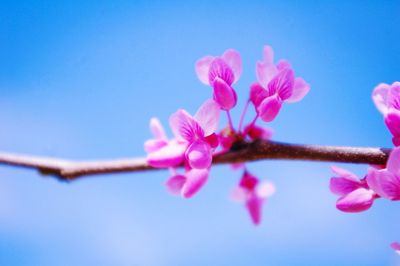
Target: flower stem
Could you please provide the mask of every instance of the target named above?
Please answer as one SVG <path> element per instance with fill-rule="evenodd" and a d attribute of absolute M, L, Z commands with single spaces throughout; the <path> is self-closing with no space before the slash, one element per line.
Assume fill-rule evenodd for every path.
<path fill-rule="evenodd" d="M 232 119 L 230 113 L 230 111 L 228 110 L 225 112 L 227 113 L 228 121 L 230 127 L 233 132 L 234 130 Z"/>
<path fill-rule="evenodd" d="M 246 103 L 242 113 L 241 116 L 238 129 L 238 130 L 240 134 L 242 127 L 246 113 L 247 113 L 248 107 L 250 103 L 250 99 L 248 99 Z"/>
<path fill-rule="evenodd" d="M 257 113 L 256 115 L 252 121 L 249 125 L 249 127 L 252 127 L 256 122 L 259 116 Z"/>

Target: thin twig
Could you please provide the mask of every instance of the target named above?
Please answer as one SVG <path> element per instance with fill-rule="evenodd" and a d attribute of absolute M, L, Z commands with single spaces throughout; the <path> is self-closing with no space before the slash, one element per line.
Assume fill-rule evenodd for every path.
<path fill-rule="evenodd" d="M 268 159 L 317 161 L 351 163 L 385 165 L 391 150 L 389 149 L 378 148 L 356 147 L 322 146 L 312 145 L 306 145 L 282 143 L 269 141 L 258 140 L 248 143 L 237 143 L 230 151 L 216 154 L 213 159 L 213 164 L 225 164 Z M 55 176 L 62 180 L 73 180 L 83 176 L 101 174 L 154 170 L 158 169 L 148 165 L 145 158 L 141 158 L 89 161 L 77 161 L 51 158 L 27 155 L 4 153 L 0 152 L 0 164 L 36 169 L 43 174 Z"/>

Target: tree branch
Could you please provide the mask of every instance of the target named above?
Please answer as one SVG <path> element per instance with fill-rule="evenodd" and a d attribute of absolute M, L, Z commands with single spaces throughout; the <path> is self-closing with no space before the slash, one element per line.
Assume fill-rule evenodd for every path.
<path fill-rule="evenodd" d="M 298 160 L 353 163 L 385 165 L 391 151 L 390 149 L 358 147 L 348 147 L 328 146 L 308 145 L 292 144 L 259 140 L 251 142 L 236 143 L 230 151 L 216 154 L 213 159 L 213 164 L 220 164 L 235 163 L 268 159 Z M 153 170 L 158 170 L 148 165 L 145 158 L 90 161 L 77 161 L 7 153 L 0 153 L 0 164 L 36 169 L 41 173 L 47 175 L 52 175 L 62 180 L 73 180 L 83 176 L 99 174 L 130 172 Z"/>

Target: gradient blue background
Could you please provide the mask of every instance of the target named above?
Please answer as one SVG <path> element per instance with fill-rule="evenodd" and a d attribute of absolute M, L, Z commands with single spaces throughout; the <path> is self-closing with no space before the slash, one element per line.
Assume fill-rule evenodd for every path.
<path fill-rule="evenodd" d="M 240 101 L 233 115 L 236 122 L 248 92 L 248 85 L 255 80 L 255 61 L 261 58 L 263 44 L 274 46 L 277 58 L 288 58 L 298 73 L 312 85 L 311 91 L 301 103 L 285 106 L 277 120 L 271 125 L 275 131 L 274 139 L 291 142 L 336 145 L 391 146 L 390 136 L 370 98 L 373 87 L 380 82 L 390 83 L 400 79 L 400 1 L 247 1 L 239 3 L 232 1 L 171 2 L 155 1 L 65 1 L 59 4 L 52 1 L 0 1 L 0 150 L 77 159 L 111 158 L 144 155 L 143 141 L 150 137 L 147 120 L 156 115 L 166 124 L 170 114 L 180 107 L 194 112 L 212 91 L 197 80 L 193 66 L 197 59 L 207 54 L 220 55 L 227 47 L 241 51 L 244 65 L 243 76 L 236 86 Z M 400 265 L 400 258 L 388 247 L 392 241 L 399 240 L 400 205 L 395 203 L 378 200 L 370 211 L 359 214 L 344 214 L 335 209 L 336 197 L 329 192 L 330 163 L 268 161 L 249 164 L 249 168 L 260 177 L 274 180 L 278 190 L 265 207 L 263 224 L 259 227 L 252 226 L 243 206 L 229 202 L 228 194 L 240 177 L 240 172 L 233 172 L 226 166 L 214 167 L 208 184 L 194 199 L 186 200 L 170 196 L 163 186 L 168 172 L 118 174 L 86 179 L 70 184 L 39 176 L 35 171 L 0 166 L 0 265 L 323 265 Z M 361 176 L 365 173 L 366 166 L 345 165 Z"/>

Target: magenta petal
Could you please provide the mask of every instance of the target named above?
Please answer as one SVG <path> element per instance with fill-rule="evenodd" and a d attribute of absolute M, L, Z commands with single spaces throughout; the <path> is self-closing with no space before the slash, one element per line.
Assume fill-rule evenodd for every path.
<path fill-rule="evenodd" d="M 209 75 L 209 83 L 212 84 L 216 78 L 219 78 L 226 82 L 229 86 L 233 83 L 234 79 L 235 79 L 233 71 L 229 65 L 221 58 L 215 58 L 212 62 L 210 66 Z"/>
<path fill-rule="evenodd" d="M 381 113 L 385 114 L 388 110 L 389 106 L 388 105 L 388 96 L 390 88 L 389 84 L 381 83 L 374 88 L 372 95 L 373 102 L 374 102 L 377 108 Z"/>
<path fill-rule="evenodd" d="M 233 201 L 239 202 L 241 203 L 246 201 L 248 195 L 248 191 L 239 186 L 236 186 L 232 191 L 230 197 Z"/>
<path fill-rule="evenodd" d="M 203 130 L 205 136 L 208 136 L 212 134 L 217 130 L 220 116 L 220 109 L 219 104 L 215 101 L 211 99 L 210 99 L 205 102 L 202 105 L 197 112 L 194 117 L 199 124 Z"/>
<path fill-rule="evenodd" d="M 211 164 L 212 160 L 212 153 L 210 145 L 207 142 L 203 141 L 196 141 L 189 146 L 186 152 L 186 158 L 191 168 L 202 169 L 208 168 Z"/>
<path fill-rule="evenodd" d="M 264 88 L 258 83 L 255 83 L 251 85 L 250 90 L 250 100 L 254 105 L 256 109 L 261 103 L 264 99 L 272 95 L 269 95 L 268 91 Z"/>
<path fill-rule="evenodd" d="M 216 133 L 212 133 L 214 134 L 208 135 L 205 139 L 205 140 L 210 146 L 210 147 L 214 149 L 218 147 L 219 143 L 219 138 L 217 134 Z"/>
<path fill-rule="evenodd" d="M 350 171 L 343 168 L 342 168 L 335 166 L 331 166 L 331 170 L 339 177 L 342 177 L 348 179 L 350 181 L 361 183 L 360 182 L 358 178 L 355 174 Z"/>
<path fill-rule="evenodd" d="M 361 186 L 360 182 L 356 182 L 345 178 L 339 177 L 332 177 L 330 180 L 330 188 L 331 192 L 337 195 L 342 196 L 343 196 L 350 193 L 355 190 L 361 187 Z"/>
<path fill-rule="evenodd" d="M 389 107 L 395 108 L 396 109 L 400 109 L 400 82 L 396 82 L 392 84 L 388 94 L 388 98 L 387 99 Z"/>
<path fill-rule="evenodd" d="M 171 177 L 166 181 L 166 183 L 165 184 L 169 192 L 173 194 L 178 195 L 181 193 L 181 190 L 184 185 L 186 181 L 186 177 L 182 175 L 176 175 Z"/>
<path fill-rule="evenodd" d="M 268 181 L 261 181 L 257 186 L 255 191 L 258 197 L 262 199 L 264 198 L 271 197 L 276 192 L 276 188 L 274 184 L 272 182 Z"/>
<path fill-rule="evenodd" d="M 355 190 L 363 186 L 361 182 L 357 177 L 356 175 L 349 171 L 335 166 L 330 167 L 332 170 L 337 176 L 331 178 L 330 181 L 330 188 L 331 192 L 337 195 L 342 196 L 343 196 L 350 193 Z"/>
<path fill-rule="evenodd" d="M 263 86 L 266 87 L 267 85 L 270 81 L 278 72 L 277 67 L 274 65 L 273 60 L 273 51 L 271 47 L 269 46 L 265 46 L 264 49 L 264 60 L 262 61 L 258 61 L 256 65 L 256 74 L 258 82 Z"/>
<path fill-rule="evenodd" d="M 179 165 L 183 162 L 185 153 L 187 146 L 186 142 L 185 144 L 181 143 L 171 142 L 169 144 L 156 151 L 149 154 L 148 153 L 147 160 L 148 164 L 153 167 L 161 168 L 174 167 Z"/>
<path fill-rule="evenodd" d="M 250 215 L 252 222 L 256 225 L 260 224 L 261 220 L 262 207 L 264 200 L 259 198 L 255 193 L 251 193 L 249 197 L 246 202 L 246 207 Z"/>
<path fill-rule="evenodd" d="M 392 108 L 390 108 L 388 112 L 385 116 L 384 122 L 393 136 L 394 138 L 394 140 L 400 137 L 400 111 Z M 395 146 L 399 146 L 395 143 L 394 144 Z"/>
<path fill-rule="evenodd" d="M 297 102 L 301 100 L 307 95 L 310 90 L 310 85 L 303 80 L 305 79 L 299 78 L 295 78 L 294 86 L 293 89 L 292 94 L 286 101 L 290 103 L 292 103 Z"/>
<path fill-rule="evenodd" d="M 393 250 L 395 250 L 400 256 L 400 243 L 398 242 L 392 242 L 394 243 L 390 243 L 392 244 L 390 245 Z"/>
<path fill-rule="evenodd" d="M 147 140 L 144 144 L 144 148 L 147 153 L 151 153 L 154 152 L 167 145 L 168 143 L 166 140 L 162 139 L 149 139 L 151 140 Z"/>
<path fill-rule="evenodd" d="M 292 69 L 282 69 L 268 84 L 268 90 L 270 95 L 276 94 L 277 93 L 281 99 L 283 101 L 291 97 L 292 93 L 293 93 L 294 81 L 294 73 Z"/>
<path fill-rule="evenodd" d="M 290 68 L 292 68 L 290 63 L 286 60 L 283 59 L 279 61 L 276 66 L 278 70 L 282 70 L 286 68 L 292 69 Z"/>
<path fill-rule="evenodd" d="M 392 173 L 397 176 L 400 176 L 400 147 L 398 147 L 393 149 L 389 156 L 388 162 L 387 163 L 387 167 L 388 171 Z"/>
<path fill-rule="evenodd" d="M 182 196 L 186 198 L 189 198 L 196 194 L 203 186 L 207 181 L 208 177 L 209 171 L 208 169 L 190 169 L 186 174 L 186 180 L 187 180 L 182 189 Z"/>
<path fill-rule="evenodd" d="M 229 110 L 233 108 L 236 105 L 237 101 L 237 96 L 235 90 L 221 78 L 216 78 L 213 83 L 214 93 L 213 95 L 214 99 L 219 105 L 222 110 Z"/>
<path fill-rule="evenodd" d="M 178 138 L 180 137 L 190 142 L 194 140 L 194 139 L 203 138 L 204 136 L 204 131 L 194 118 L 184 110 L 180 109 L 175 113 L 170 116 L 170 120 L 169 120 L 171 128 L 174 133 L 174 135 Z"/>
<path fill-rule="evenodd" d="M 155 139 L 162 139 L 166 140 L 167 138 L 166 134 L 163 127 L 162 126 L 160 121 L 156 118 L 151 118 L 150 123 L 150 130 Z"/>
<path fill-rule="evenodd" d="M 387 199 L 392 200 L 400 200 L 400 180 L 394 174 L 390 172 L 385 169 L 381 170 L 377 170 L 371 167 L 368 172 L 366 180 L 367 180 L 368 186 L 380 196 Z"/>
<path fill-rule="evenodd" d="M 210 66 L 215 57 L 212 56 L 205 56 L 197 61 L 195 65 L 195 69 L 197 76 L 201 82 L 205 84 L 205 85 L 209 85 L 209 72 Z"/>
<path fill-rule="evenodd" d="M 259 107 L 258 106 L 257 111 L 261 119 L 266 122 L 270 122 L 273 121 L 278 114 L 281 108 L 282 104 L 282 102 L 277 95 L 274 95 L 263 100 Z"/>
<path fill-rule="evenodd" d="M 367 210 L 371 207 L 375 198 L 374 192 L 371 190 L 363 188 L 360 188 L 338 199 L 336 206 L 338 209 L 344 212 L 359 212 Z"/>
<path fill-rule="evenodd" d="M 240 77 L 242 73 L 242 61 L 239 52 L 233 49 L 230 49 L 226 50 L 222 56 L 222 57 L 227 64 L 229 65 L 232 70 L 234 74 L 234 79 L 233 83 L 235 83 Z"/>

